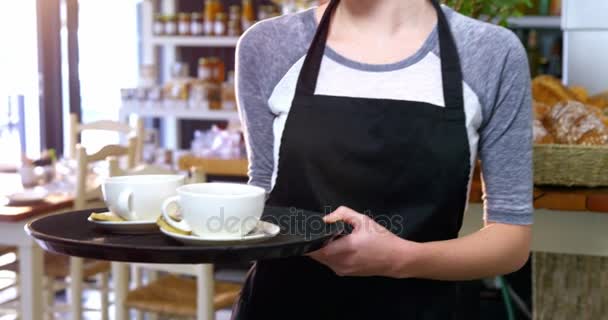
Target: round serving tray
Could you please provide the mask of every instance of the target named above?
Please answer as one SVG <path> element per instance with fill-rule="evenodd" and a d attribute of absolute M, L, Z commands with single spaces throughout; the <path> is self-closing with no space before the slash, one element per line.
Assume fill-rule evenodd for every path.
<path fill-rule="evenodd" d="M 262 219 L 280 226 L 281 232 L 276 236 L 262 242 L 224 245 L 185 245 L 157 231 L 145 234 L 116 234 L 101 230 L 87 220 L 91 212 L 105 212 L 105 208 L 83 210 L 52 215 L 39 218 L 27 224 L 25 230 L 46 250 L 61 254 L 86 258 L 127 262 L 185 264 L 242 262 L 302 255 L 318 249 L 343 232 L 345 226 L 341 223 L 325 224 L 322 219 L 324 214 L 295 208 L 265 207 Z"/>

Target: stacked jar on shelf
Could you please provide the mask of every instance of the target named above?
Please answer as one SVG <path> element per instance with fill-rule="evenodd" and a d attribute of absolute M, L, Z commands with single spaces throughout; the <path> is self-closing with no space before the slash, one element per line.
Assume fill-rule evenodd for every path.
<path fill-rule="evenodd" d="M 236 107 L 234 72 L 230 71 L 226 75 L 224 62 L 216 57 L 204 57 L 199 59 L 198 74 L 196 78 L 190 77 L 188 73 L 188 65 L 181 62 L 175 62 L 171 70 L 171 78 L 163 86 L 147 85 L 142 85 L 134 89 L 123 89 L 121 93 L 124 105 L 143 107 L 163 107 L 169 109 L 174 108 L 188 108 L 194 110 L 216 110 L 235 111 Z"/>
<path fill-rule="evenodd" d="M 178 36 L 239 36 L 247 29 L 256 22 L 255 10 L 253 5 L 252 0 L 242 0 L 242 5 L 231 5 L 226 11 L 220 0 L 206 0 L 203 12 L 181 13 L 174 15 L 165 15 L 159 14 L 155 15 L 152 31 L 155 35 Z M 279 15 L 278 9 L 272 5 L 263 5 L 258 8 L 257 20 L 261 20 Z"/>

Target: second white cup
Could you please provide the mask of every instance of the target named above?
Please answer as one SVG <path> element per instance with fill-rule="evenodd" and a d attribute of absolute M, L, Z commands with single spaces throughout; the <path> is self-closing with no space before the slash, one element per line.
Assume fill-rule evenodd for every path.
<path fill-rule="evenodd" d="M 162 213 L 165 220 L 173 227 L 184 230 L 191 230 L 194 235 L 207 238 L 230 239 L 239 238 L 248 233 L 255 228 L 263 212 L 265 200 L 265 190 L 259 187 L 242 184 L 230 183 L 202 183 L 181 186 L 177 190 L 177 195 L 166 199 L 162 205 Z M 182 216 L 182 220 L 177 222 L 170 214 L 176 204 Z"/>

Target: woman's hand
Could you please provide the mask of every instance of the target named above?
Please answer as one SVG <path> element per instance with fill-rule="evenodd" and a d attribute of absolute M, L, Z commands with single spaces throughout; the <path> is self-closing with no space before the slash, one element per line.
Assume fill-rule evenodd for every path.
<path fill-rule="evenodd" d="M 324 217 L 325 223 L 334 223 L 338 221 L 343 221 L 353 226 L 352 233 L 329 243 L 321 249 L 309 254 L 309 256 L 332 269 L 335 273 L 341 276 L 369 276 L 408 277 L 413 275 L 403 270 L 410 270 L 416 260 L 419 244 L 402 239 L 377 223 L 371 218 L 346 207 L 341 207 Z"/>

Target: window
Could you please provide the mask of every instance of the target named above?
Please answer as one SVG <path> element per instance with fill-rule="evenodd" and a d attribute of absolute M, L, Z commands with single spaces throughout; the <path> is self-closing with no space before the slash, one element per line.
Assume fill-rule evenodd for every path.
<path fill-rule="evenodd" d="M 0 70 L 0 165 L 17 165 L 20 161 L 22 152 L 31 157 L 38 157 L 40 150 L 40 132 L 38 66 L 36 4 L 36 0 L 21 0 L 19 1 L 0 1 L 0 12 L 5 13 L 0 21 L 0 43 L 3 43 L 1 51 Z"/>
<path fill-rule="evenodd" d="M 86 123 L 98 120 L 118 120 L 119 110 L 121 102 L 120 88 L 137 87 L 139 65 L 138 4 L 142 0 L 79 0 L 79 16 L 78 35 L 79 57 L 79 70 L 82 116 L 82 121 Z M 118 135 L 108 135 L 107 133 L 85 132 L 80 140 L 89 150 L 94 151 L 105 145 L 118 142 Z"/>

